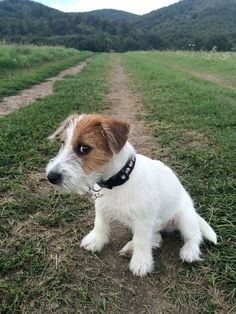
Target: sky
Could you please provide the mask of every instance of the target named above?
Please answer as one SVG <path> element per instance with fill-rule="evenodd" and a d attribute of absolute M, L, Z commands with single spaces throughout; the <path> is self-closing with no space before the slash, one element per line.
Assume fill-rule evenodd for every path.
<path fill-rule="evenodd" d="M 106 8 L 107 9 L 114 9 L 121 10 L 142 15 L 143 14 L 149 13 L 149 12 L 174 3 L 178 2 L 178 0 L 120 0 L 34 0 L 36 1 L 53 8 L 66 12 L 83 12 Z"/>

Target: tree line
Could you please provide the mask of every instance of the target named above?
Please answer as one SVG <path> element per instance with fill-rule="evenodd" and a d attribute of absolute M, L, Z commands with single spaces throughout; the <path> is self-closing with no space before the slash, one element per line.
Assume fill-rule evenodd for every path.
<path fill-rule="evenodd" d="M 218 29 L 218 26 L 206 28 L 202 31 L 201 29 L 194 31 L 197 27 L 188 27 L 189 22 L 187 18 L 192 11 L 191 7 L 184 13 L 188 22 L 178 23 L 173 19 L 168 19 L 168 12 L 160 15 L 161 12 L 157 11 L 157 16 L 154 14 L 130 18 L 129 14 L 124 15 L 124 12 L 109 10 L 102 10 L 106 13 L 94 11 L 94 14 L 82 13 L 65 13 L 49 8 L 38 3 L 27 0 L 5 0 L 0 3 L 0 38 L 8 42 L 41 44 L 45 45 L 62 45 L 66 47 L 72 47 L 81 50 L 88 50 L 97 52 L 114 50 L 120 52 L 134 50 L 167 49 L 176 49 L 207 50 L 216 49 L 222 51 L 230 50 L 234 49 L 234 42 L 232 39 L 236 33 L 234 34 L 229 30 L 213 32 Z M 185 0 L 182 4 L 185 2 L 189 4 L 191 0 Z M 162 24 L 157 25 L 157 21 L 162 21 Z"/>

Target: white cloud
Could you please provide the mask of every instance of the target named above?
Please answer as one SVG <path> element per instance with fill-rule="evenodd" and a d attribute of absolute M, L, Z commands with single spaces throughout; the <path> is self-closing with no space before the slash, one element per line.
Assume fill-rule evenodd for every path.
<path fill-rule="evenodd" d="M 179 1 L 177 0 L 141 0 L 137 1 L 133 0 L 127 1 L 129 0 L 79 0 L 72 4 L 62 4 L 56 3 L 50 6 L 61 11 L 68 12 L 83 12 L 106 8 L 109 9 L 113 9 L 122 10 L 138 14 L 144 14 L 162 7 L 167 6 Z"/>

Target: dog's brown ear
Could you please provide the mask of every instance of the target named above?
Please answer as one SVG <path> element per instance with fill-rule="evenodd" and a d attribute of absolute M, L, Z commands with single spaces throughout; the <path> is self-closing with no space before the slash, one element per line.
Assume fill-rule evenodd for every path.
<path fill-rule="evenodd" d="M 80 116 L 76 114 L 73 115 L 71 115 L 68 117 L 63 121 L 55 132 L 49 136 L 48 135 L 48 140 L 53 141 L 57 140 L 60 141 L 64 141 L 65 139 L 65 132 L 71 121 L 72 123 L 73 119 L 77 118 Z"/>
<path fill-rule="evenodd" d="M 107 138 L 108 144 L 112 152 L 117 153 L 122 149 L 126 142 L 127 142 L 130 129 L 130 125 L 128 123 L 121 121 L 113 119 L 108 119 L 101 123 L 102 131 L 106 138 Z"/>

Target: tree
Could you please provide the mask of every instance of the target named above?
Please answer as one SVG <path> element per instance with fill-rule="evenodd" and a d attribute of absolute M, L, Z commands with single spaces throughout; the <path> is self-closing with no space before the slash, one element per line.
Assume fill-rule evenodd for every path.
<path fill-rule="evenodd" d="M 210 38 L 207 43 L 206 46 L 206 47 L 208 50 L 212 50 L 214 46 L 215 48 L 216 46 L 216 50 L 219 51 L 228 51 L 232 49 L 232 44 L 226 36 L 222 34 L 223 35 L 216 35 Z"/>

